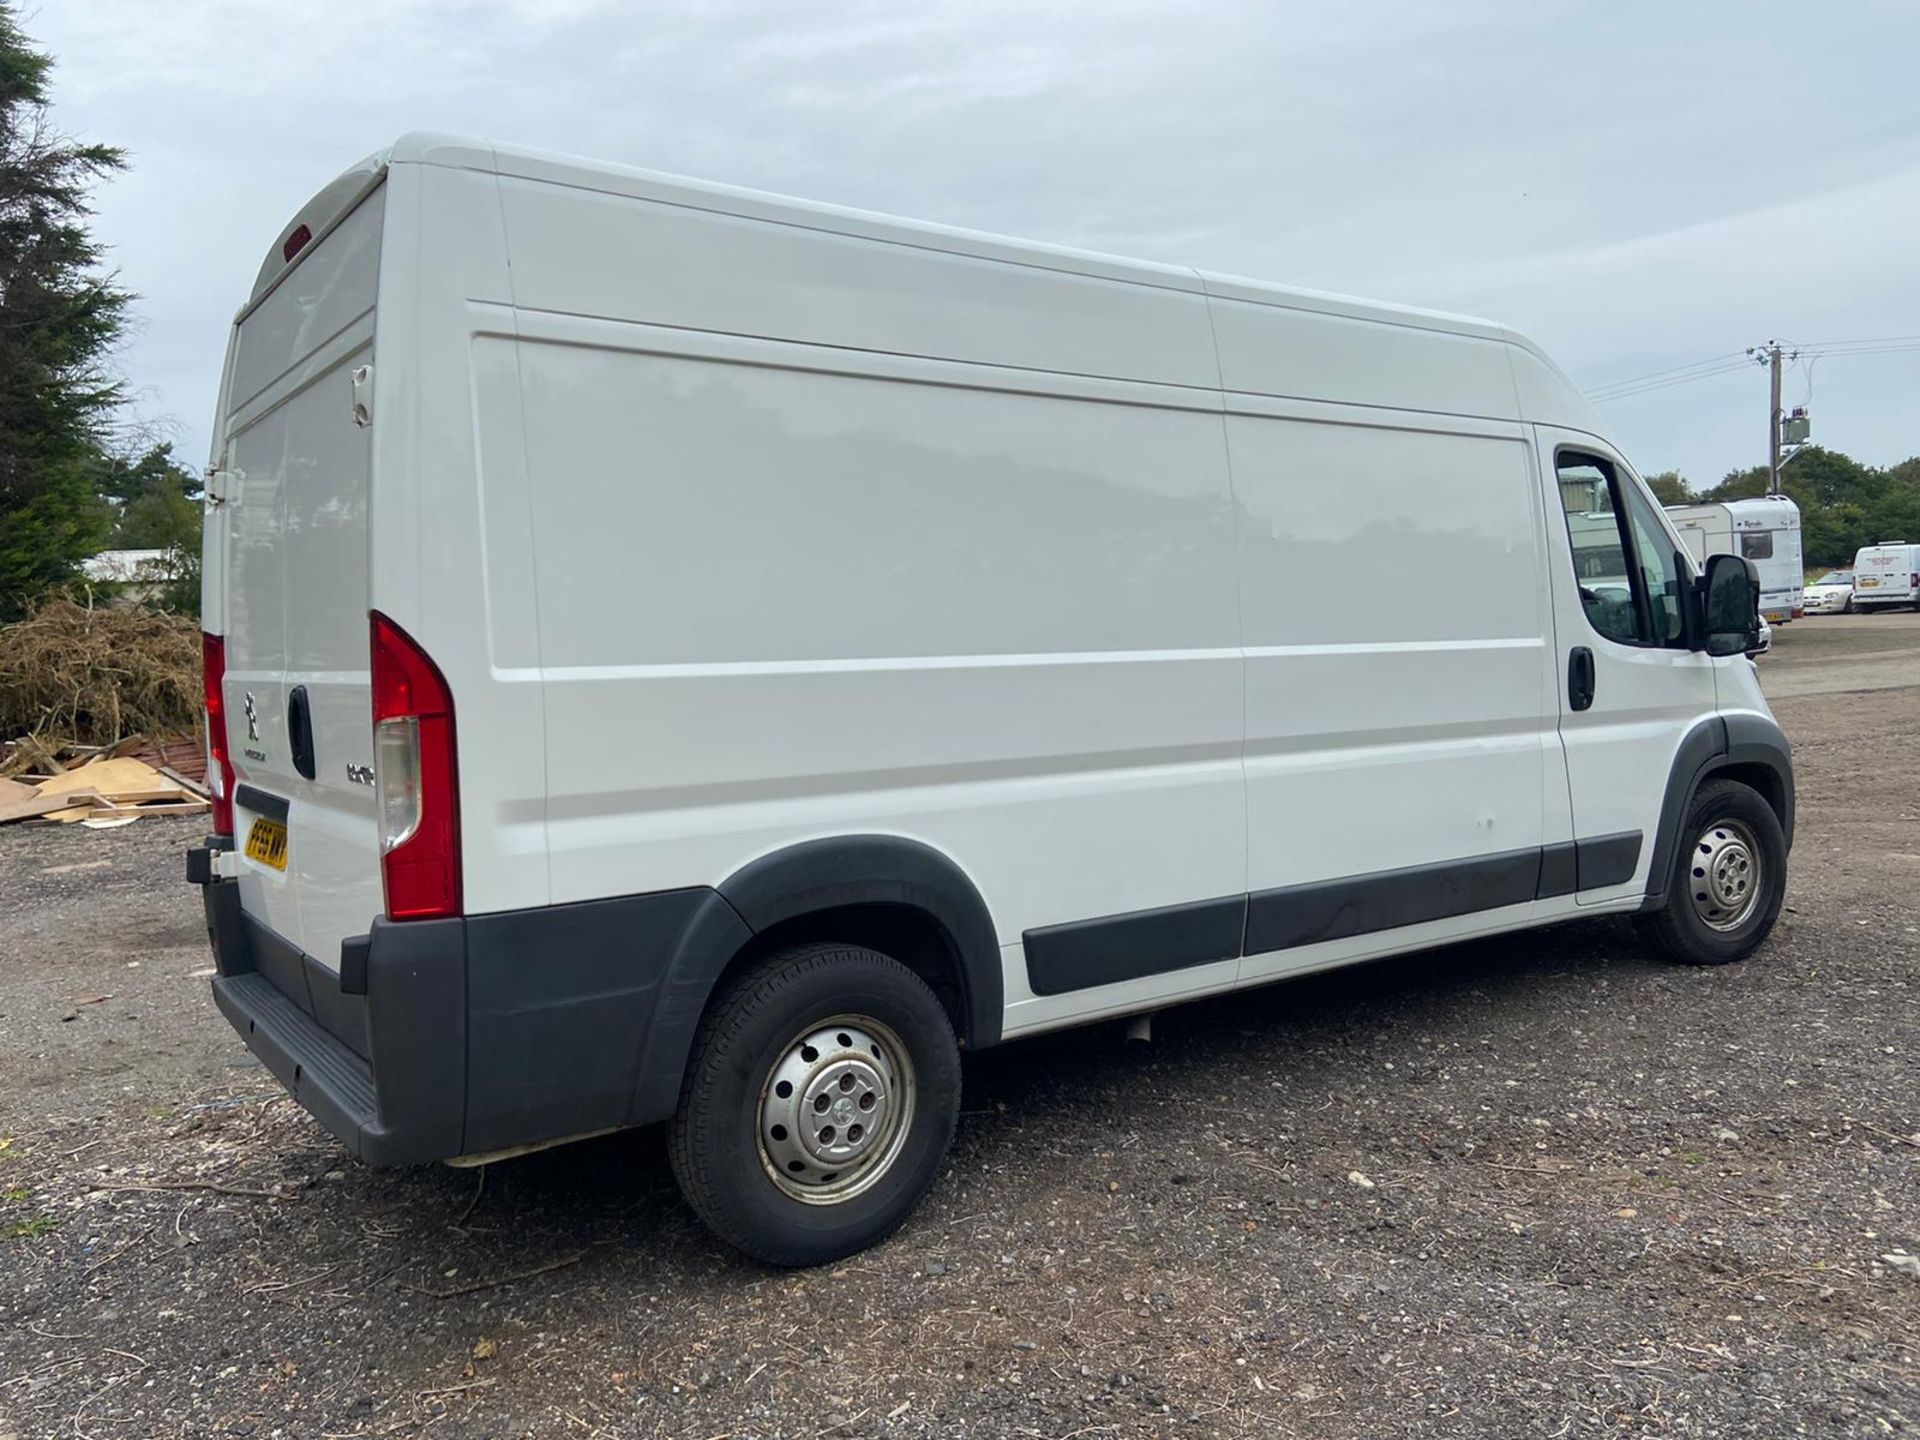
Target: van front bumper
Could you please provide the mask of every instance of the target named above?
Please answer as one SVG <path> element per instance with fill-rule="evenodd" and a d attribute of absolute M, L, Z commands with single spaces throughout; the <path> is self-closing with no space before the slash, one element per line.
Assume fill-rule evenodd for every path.
<path fill-rule="evenodd" d="M 211 984 L 217 1006 L 262 1063 L 326 1129 L 369 1165 L 398 1166 L 482 1154 L 665 1119 L 677 1104 L 683 1053 L 664 1039 L 696 1021 L 707 990 L 677 982 L 675 956 L 736 950 L 752 934 L 724 899 L 706 887 L 433 922 L 373 920 L 368 934 L 345 941 L 339 969 L 322 964 L 243 910 L 238 881 L 214 876 L 210 848 L 189 852 L 189 878 L 200 884 L 217 974 Z"/>

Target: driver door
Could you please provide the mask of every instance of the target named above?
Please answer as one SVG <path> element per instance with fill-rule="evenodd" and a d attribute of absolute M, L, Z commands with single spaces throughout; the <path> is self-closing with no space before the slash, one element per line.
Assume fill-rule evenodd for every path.
<path fill-rule="evenodd" d="M 1618 455 L 1592 436 L 1536 426 L 1538 449 L 1548 486 L 1549 550 L 1554 622 L 1561 662 L 1560 729 L 1576 841 L 1570 887 L 1581 905 L 1599 904 L 1645 893 L 1654 835 L 1671 766 L 1685 733 L 1717 709 L 1715 667 L 1708 655 L 1688 649 L 1682 600 L 1696 570 L 1658 505 Z"/>

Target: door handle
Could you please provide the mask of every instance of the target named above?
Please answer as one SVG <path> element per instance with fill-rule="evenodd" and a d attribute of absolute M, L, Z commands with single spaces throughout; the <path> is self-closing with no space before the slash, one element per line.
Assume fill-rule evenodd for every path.
<path fill-rule="evenodd" d="M 315 779 L 316 773 L 310 700 L 306 686 L 294 686 L 288 697 L 288 722 L 290 754 L 294 765 L 300 775 L 310 780 Z"/>
<path fill-rule="evenodd" d="M 1570 709 L 1577 712 L 1586 710 L 1591 706 L 1594 696 L 1596 676 L 1593 653 L 1589 647 L 1580 646 L 1572 648 L 1568 665 L 1568 701 Z"/>

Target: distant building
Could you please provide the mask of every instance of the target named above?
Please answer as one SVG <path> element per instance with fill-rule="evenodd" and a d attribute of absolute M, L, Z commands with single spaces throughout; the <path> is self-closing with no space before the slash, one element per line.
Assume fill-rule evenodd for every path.
<path fill-rule="evenodd" d="M 82 562 L 82 573 L 90 583 L 119 585 L 121 597 L 129 600 L 143 601 L 152 599 L 179 574 L 180 557 L 170 549 L 124 549 L 103 551 Z"/>

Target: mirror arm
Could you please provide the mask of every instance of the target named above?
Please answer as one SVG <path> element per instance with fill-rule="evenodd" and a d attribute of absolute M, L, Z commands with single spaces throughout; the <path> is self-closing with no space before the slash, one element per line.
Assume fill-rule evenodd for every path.
<path fill-rule="evenodd" d="M 1683 637 L 1688 650 L 1699 652 L 1707 649 L 1706 614 L 1706 577 L 1704 573 L 1692 577 L 1691 583 L 1681 588 Z M 1686 575 L 1689 567 L 1684 556 L 1677 550 L 1673 555 L 1677 574 Z"/>

